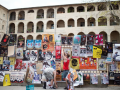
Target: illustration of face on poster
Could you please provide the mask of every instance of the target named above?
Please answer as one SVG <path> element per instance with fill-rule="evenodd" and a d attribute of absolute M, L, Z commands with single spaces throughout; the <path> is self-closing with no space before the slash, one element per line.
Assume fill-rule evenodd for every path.
<path fill-rule="evenodd" d="M 67 43 L 68 45 L 72 45 L 73 43 L 73 37 L 68 36 L 67 39 Z"/>
<path fill-rule="evenodd" d="M 94 45 L 94 35 L 92 35 L 88 34 L 87 37 L 87 45 Z"/>
<path fill-rule="evenodd" d="M 109 50 L 108 51 L 108 53 L 113 53 L 113 43 L 111 42 L 106 42 L 105 45 L 105 49 Z"/>
<path fill-rule="evenodd" d="M 56 69 L 56 65 L 55 60 L 51 60 L 51 66 L 55 71 Z"/>
<path fill-rule="evenodd" d="M 49 42 L 51 43 L 55 43 L 55 41 L 54 34 L 49 34 Z"/>
<path fill-rule="evenodd" d="M 87 53 L 86 47 L 80 47 L 80 57 L 86 57 L 86 53 Z"/>
<path fill-rule="evenodd" d="M 8 60 L 4 60 L 3 63 L 3 68 L 5 71 L 9 71 L 10 63 L 10 61 Z"/>
<path fill-rule="evenodd" d="M 2 37 L 1 43 L 2 45 L 6 45 L 8 43 L 9 37 L 7 34 L 4 34 L 3 39 Z"/>
<path fill-rule="evenodd" d="M 106 67 L 106 63 L 105 59 L 99 59 L 98 62 L 98 70 L 106 71 L 104 70 L 108 69 Z"/>
<path fill-rule="evenodd" d="M 37 54 L 38 54 L 37 50 L 30 50 L 30 61 L 34 62 L 37 61 Z"/>
<path fill-rule="evenodd" d="M 88 69 L 95 70 L 97 69 L 97 62 L 96 58 L 89 58 L 91 57 L 87 58 L 88 62 Z"/>
<path fill-rule="evenodd" d="M 61 46 L 56 46 L 56 60 L 61 60 Z"/>
<path fill-rule="evenodd" d="M 16 59 L 23 59 L 23 48 L 17 48 L 16 51 Z"/>
<path fill-rule="evenodd" d="M 70 61 L 70 67 L 73 69 L 79 69 L 79 58 L 72 58 Z"/>
<path fill-rule="evenodd" d="M 42 43 L 48 43 L 49 41 L 49 34 L 42 34 Z"/>
<path fill-rule="evenodd" d="M 109 84 L 108 74 L 106 73 L 102 73 L 101 76 L 101 84 Z"/>
<path fill-rule="evenodd" d="M 84 73 L 83 76 L 83 80 L 88 81 L 90 81 L 90 74 L 88 73 Z"/>
<path fill-rule="evenodd" d="M 95 45 L 103 45 L 103 34 L 95 34 Z"/>
<path fill-rule="evenodd" d="M 114 48 L 113 51 L 113 60 L 118 61 L 120 61 L 120 49 L 118 49 Z"/>
<path fill-rule="evenodd" d="M 15 69 L 17 70 L 21 70 L 22 68 L 22 60 L 16 60 Z"/>
<path fill-rule="evenodd" d="M 91 84 L 98 84 L 98 75 L 94 73 L 95 74 L 92 73 L 90 74 L 91 78 Z"/>
<path fill-rule="evenodd" d="M 80 63 L 80 68 L 81 70 L 88 69 L 88 62 L 87 58 L 80 58 L 79 65 Z"/>
<path fill-rule="evenodd" d="M 85 45 L 86 43 L 86 35 L 81 35 L 81 45 Z"/>
<path fill-rule="evenodd" d="M 34 40 L 27 40 L 27 49 L 33 49 L 34 45 Z"/>
<path fill-rule="evenodd" d="M 5 72 L 4 71 L 0 71 L 0 82 L 3 82 L 5 74 Z"/>
<path fill-rule="evenodd" d="M 17 34 L 10 34 L 9 41 L 9 46 L 17 45 L 16 44 L 17 38 Z"/>
<path fill-rule="evenodd" d="M 43 70 L 45 70 L 47 68 L 51 67 L 51 62 L 49 61 L 43 61 Z"/>
<path fill-rule="evenodd" d="M 44 52 L 48 50 L 49 48 L 49 44 L 47 43 L 42 43 L 42 51 Z"/>
<path fill-rule="evenodd" d="M 41 49 L 42 45 L 41 44 L 41 40 L 35 40 L 35 49 Z"/>
<path fill-rule="evenodd" d="M 114 61 L 111 62 L 113 63 L 109 65 L 110 71 L 116 71 L 117 69 L 117 63 Z"/>
<path fill-rule="evenodd" d="M 4 46 L 0 45 L 0 56 L 5 57 L 8 55 L 8 46 Z"/>
<path fill-rule="evenodd" d="M 24 56 L 23 61 L 30 61 L 30 50 L 23 50 L 23 58 Z"/>
<path fill-rule="evenodd" d="M 74 39 L 74 44 L 80 44 L 81 42 L 81 35 L 75 35 L 73 39 Z"/>
<path fill-rule="evenodd" d="M 108 50 L 103 47 L 102 52 L 101 58 L 102 57 L 103 58 L 107 58 L 108 52 Z"/>
<path fill-rule="evenodd" d="M 72 58 L 78 58 L 80 55 L 80 46 L 78 45 L 73 45 L 72 50 Z"/>
<path fill-rule="evenodd" d="M 86 46 L 87 50 L 87 56 L 93 56 L 93 45 L 88 45 Z"/>
<path fill-rule="evenodd" d="M 61 35 L 55 35 L 55 41 L 56 45 L 61 45 Z"/>
<path fill-rule="evenodd" d="M 71 48 L 61 48 L 63 49 L 63 53 L 66 58 L 70 60 L 71 56 Z"/>
<path fill-rule="evenodd" d="M 19 36 L 18 38 L 18 42 L 17 47 L 24 47 L 25 39 L 23 36 Z"/>
<path fill-rule="evenodd" d="M 34 73 L 34 75 L 32 83 L 35 84 L 41 84 L 41 74 L 37 74 L 36 70 Z"/>
<path fill-rule="evenodd" d="M 56 64 L 56 70 L 60 70 L 61 72 L 61 62 L 57 61 Z"/>
<path fill-rule="evenodd" d="M 101 58 L 102 50 L 102 46 L 94 45 L 93 46 L 93 58 Z"/>
<path fill-rule="evenodd" d="M 61 39 L 63 45 L 67 44 L 67 36 L 62 36 Z"/>

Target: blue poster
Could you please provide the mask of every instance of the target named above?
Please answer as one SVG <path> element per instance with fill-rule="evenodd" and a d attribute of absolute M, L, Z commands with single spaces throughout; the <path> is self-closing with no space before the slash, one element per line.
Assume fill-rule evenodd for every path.
<path fill-rule="evenodd" d="M 35 40 L 35 47 L 36 49 L 40 49 L 41 47 L 41 40 Z"/>
<path fill-rule="evenodd" d="M 34 85 L 26 85 L 26 90 L 34 90 Z"/>
<path fill-rule="evenodd" d="M 74 44 L 80 44 L 81 42 L 81 35 L 75 35 L 74 38 Z"/>
<path fill-rule="evenodd" d="M 56 64 L 54 60 L 52 60 L 51 62 L 51 66 L 55 71 L 56 69 Z"/>
<path fill-rule="evenodd" d="M 34 45 L 34 40 L 27 40 L 27 49 L 33 49 Z"/>

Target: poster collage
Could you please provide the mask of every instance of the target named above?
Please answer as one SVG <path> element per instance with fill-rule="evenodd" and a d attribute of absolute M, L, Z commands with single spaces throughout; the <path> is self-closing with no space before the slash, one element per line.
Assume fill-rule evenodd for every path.
<path fill-rule="evenodd" d="M 62 35 L 46 34 L 42 34 L 42 39 L 40 40 L 26 40 L 26 46 L 25 43 L 25 38 L 21 36 L 21 37 L 17 39 L 17 34 L 9 34 L 11 35 L 4 34 L 4 35 L 1 41 L 0 48 L 0 82 L 4 83 L 5 75 L 5 71 L 9 71 L 10 72 L 9 77 L 10 75 L 10 83 L 23 83 L 24 81 L 35 84 L 41 84 L 42 72 L 42 70 L 44 70 L 49 67 L 51 67 L 56 70 L 60 70 L 61 72 L 59 76 L 58 74 L 56 80 L 58 81 L 62 81 L 66 80 L 63 77 L 64 55 L 68 56 L 67 57 L 67 60 L 69 60 L 69 69 L 71 68 L 76 70 L 78 76 L 76 80 L 76 85 L 83 85 L 85 80 L 86 81 L 90 81 L 92 85 L 93 84 L 98 84 L 98 74 L 93 71 L 102 71 L 102 73 L 100 73 L 101 79 L 101 84 L 109 84 L 109 80 L 114 80 L 114 84 L 120 84 L 120 73 L 115 73 L 120 71 L 120 44 L 114 44 L 111 42 L 105 42 L 105 45 L 103 45 L 103 36 L 102 34 L 90 35 L 82 35 L 68 36 Z M 94 72 L 92 73 L 84 73 L 81 71 L 92 71 Z"/>

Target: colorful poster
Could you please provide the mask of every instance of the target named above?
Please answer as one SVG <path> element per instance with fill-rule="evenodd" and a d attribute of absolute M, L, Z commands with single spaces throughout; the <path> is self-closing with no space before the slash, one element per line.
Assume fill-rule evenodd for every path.
<path fill-rule="evenodd" d="M 109 72 L 109 80 L 114 80 L 114 72 Z"/>
<path fill-rule="evenodd" d="M 108 74 L 106 73 L 102 73 L 101 76 L 101 84 L 109 84 Z"/>
<path fill-rule="evenodd" d="M 88 62 L 87 58 L 80 58 L 80 62 L 79 60 L 80 66 L 80 70 L 83 70 L 88 69 Z"/>
<path fill-rule="evenodd" d="M 90 74 L 91 78 L 91 84 L 98 84 L 98 75 L 94 73 L 92 73 Z"/>
<path fill-rule="evenodd" d="M 27 40 L 27 49 L 33 49 L 34 47 L 34 40 Z"/>
<path fill-rule="evenodd" d="M 66 45 L 67 43 L 67 36 L 61 36 L 61 41 L 62 45 Z"/>
<path fill-rule="evenodd" d="M 43 70 L 45 70 L 47 68 L 51 67 L 51 62 L 49 61 L 43 61 Z"/>
<path fill-rule="evenodd" d="M 85 45 L 86 43 L 86 35 L 81 35 L 81 45 Z"/>
<path fill-rule="evenodd" d="M 113 43 L 111 42 L 106 42 L 105 45 L 105 49 L 109 50 L 108 51 L 108 53 L 113 53 Z"/>
<path fill-rule="evenodd" d="M 60 70 L 61 72 L 61 62 L 57 61 L 56 64 L 56 70 Z"/>
<path fill-rule="evenodd" d="M 102 46 L 99 46 L 93 45 L 93 58 L 101 58 L 102 50 Z"/>
<path fill-rule="evenodd" d="M 77 72 L 78 77 L 75 81 L 74 86 L 83 85 L 83 73 L 78 71 Z"/>
<path fill-rule="evenodd" d="M 42 34 L 42 43 L 49 43 L 49 34 Z"/>
<path fill-rule="evenodd" d="M 72 50 L 72 58 L 79 58 L 80 54 L 80 46 L 78 45 L 73 45 Z"/>
<path fill-rule="evenodd" d="M 86 47 L 80 47 L 80 57 L 86 57 L 87 51 Z"/>
<path fill-rule="evenodd" d="M 61 46 L 56 46 L 56 60 L 61 60 Z"/>
<path fill-rule="evenodd" d="M 70 61 L 70 67 L 73 69 L 80 69 L 79 66 L 79 58 L 72 58 Z"/>
<path fill-rule="evenodd" d="M 3 82 L 5 74 L 5 72 L 4 71 L 0 71 L 0 82 Z"/>
<path fill-rule="evenodd" d="M 62 49 L 62 60 L 66 58 L 70 60 L 71 58 L 71 48 L 65 48 L 67 47 L 63 48 Z"/>
<path fill-rule="evenodd" d="M 81 42 L 81 35 L 75 35 L 73 39 L 74 39 L 74 44 L 80 44 Z"/>
<path fill-rule="evenodd" d="M 35 40 L 35 45 L 34 43 L 35 49 L 41 49 L 42 46 L 41 43 L 42 45 L 41 40 Z"/>
<path fill-rule="evenodd" d="M 86 81 L 90 81 L 90 73 L 83 73 L 83 80 Z"/>
<path fill-rule="evenodd" d="M 8 44 L 9 38 L 10 37 L 6 34 L 5 33 L 1 41 L 1 44 L 4 45 Z"/>
<path fill-rule="evenodd" d="M 23 59 L 23 48 L 16 48 L 16 59 Z"/>
<path fill-rule="evenodd" d="M 15 57 L 9 57 L 10 65 L 15 65 Z"/>
<path fill-rule="evenodd" d="M 54 43 L 49 43 L 49 45 L 47 46 L 49 46 L 47 51 L 54 51 Z"/>
<path fill-rule="evenodd" d="M 10 34 L 9 41 L 9 46 L 11 46 L 16 45 L 17 39 L 17 34 Z"/>
<path fill-rule="evenodd" d="M 118 61 L 120 61 L 120 49 L 114 48 L 113 51 L 113 60 Z"/>
<path fill-rule="evenodd" d="M 28 61 L 22 61 L 22 67 L 21 71 L 27 71 L 27 69 L 29 65 L 30 62 Z"/>
<path fill-rule="evenodd" d="M 41 84 L 41 74 L 37 74 L 36 70 L 34 73 L 34 76 L 32 82 L 34 84 Z"/>
<path fill-rule="evenodd" d="M 30 61 L 30 50 L 23 50 L 23 61 Z"/>
<path fill-rule="evenodd" d="M 105 59 L 99 59 L 98 62 L 98 70 L 106 71 L 107 69 L 107 67 Z"/>
<path fill-rule="evenodd" d="M 44 52 L 48 50 L 49 48 L 49 44 L 47 43 L 42 43 L 42 51 Z"/>
<path fill-rule="evenodd" d="M 56 65 L 55 60 L 51 60 L 51 66 L 55 71 L 56 69 Z"/>
<path fill-rule="evenodd" d="M 109 65 L 109 70 L 112 71 L 117 71 L 117 63 L 114 61 L 111 62 L 113 63 Z"/>
<path fill-rule="evenodd" d="M 19 36 L 18 39 L 17 47 L 24 47 L 25 43 L 25 38 L 23 36 Z"/>
<path fill-rule="evenodd" d="M 107 64 L 112 63 L 112 53 L 108 53 L 106 60 L 106 63 L 109 63 Z"/>
<path fill-rule="evenodd" d="M 7 74 L 4 76 L 3 85 L 3 86 L 7 86 L 11 85 L 10 78 L 9 74 Z"/>
<path fill-rule="evenodd" d="M 33 62 L 37 61 L 37 57 L 38 53 L 37 50 L 30 50 L 30 61 Z"/>
<path fill-rule="evenodd" d="M 26 85 L 26 90 L 34 90 L 34 85 Z"/>
<path fill-rule="evenodd" d="M 51 43 L 55 43 L 55 41 L 54 34 L 49 34 L 49 42 Z"/>
<path fill-rule="evenodd" d="M 86 46 L 87 52 L 87 56 L 93 56 L 93 45 L 88 45 Z"/>
<path fill-rule="evenodd" d="M 69 36 L 67 38 L 67 43 L 68 45 L 72 45 L 73 43 L 73 37 Z"/>
<path fill-rule="evenodd" d="M 87 45 L 94 45 L 94 35 L 89 35 L 88 33 L 87 38 Z"/>
<path fill-rule="evenodd" d="M 101 58 L 107 58 L 108 52 L 108 50 L 103 47 L 102 52 Z"/>
<path fill-rule="evenodd" d="M 9 71 L 10 63 L 10 61 L 8 60 L 4 60 L 3 63 L 3 68 L 5 71 Z"/>
<path fill-rule="evenodd" d="M 2 46 L 0 43 L 0 56 L 2 57 L 6 57 L 8 54 L 8 46 Z"/>
<path fill-rule="evenodd" d="M 16 60 L 15 69 L 17 70 L 21 70 L 22 68 L 22 60 Z"/>
<path fill-rule="evenodd" d="M 95 45 L 103 45 L 103 34 L 95 34 Z"/>
<path fill-rule="evenodd" d="M 3 57 L 0 57 L 0 64 L 3 64 Z"/>
<path fill-rule="evenodd" d="M 55 41 L 56 45 L 61 45 L 61 35 L 55 35 Z"/>
<path fill-rule="evenodd" d="M 93 58 L 89 57 L 88 59 L 87 57 L 88 63 L 88 69 L 95 70 L 97 70 L 97 62 L 96 58 Z"/>
<path fill-rule="evenodd" d="M 9 71 L 13 71 L 14 69 L 14 65 L 10 65 L 9 70 Z"/>

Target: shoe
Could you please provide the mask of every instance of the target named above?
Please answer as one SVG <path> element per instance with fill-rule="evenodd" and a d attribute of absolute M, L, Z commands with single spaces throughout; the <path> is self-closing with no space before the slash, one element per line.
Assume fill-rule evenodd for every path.
<path fill-rule="evenodd" d="M 57 89 L 54 87 L 50 87 L 50 89 Z"/>
<path fill-rule="evenodd" d="M 66 86 L 64 89 L 68 89 Z"/>

